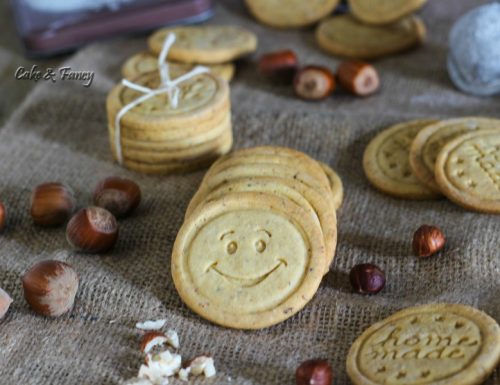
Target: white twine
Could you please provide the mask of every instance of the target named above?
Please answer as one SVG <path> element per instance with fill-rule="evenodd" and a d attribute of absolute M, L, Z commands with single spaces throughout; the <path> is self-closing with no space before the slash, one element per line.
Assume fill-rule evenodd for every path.
<path fill-rule="evenodd" d="M 172 80 L 170 77 L 169 65 L 166 60 L 168 53 L 176 38 L 174 33 L 170 33 L 165 39 L 162 50 L 158 58 L 158 63 L 160 78 L 161 79 L 160 86 L 156 89 L 151 89 L 147 87 L 139 85 L 122 78 L 122 84 L 127 87 L 145 94 L 123 107 L 116 116 L 115 121 L 115 143 L 116 153 L 119 164 L 123 163 L 121 143 L 121 130 L 120 121 L 125 114 L 133 108 L 151 98 L 160 94 L 166 93 L 173 109 L 177 108 L 180 94 L 180 90 L 178 86 L 183 82 L 199 74 L 209 72 L 208 67 L 198 66 L 187 73 Z"/>

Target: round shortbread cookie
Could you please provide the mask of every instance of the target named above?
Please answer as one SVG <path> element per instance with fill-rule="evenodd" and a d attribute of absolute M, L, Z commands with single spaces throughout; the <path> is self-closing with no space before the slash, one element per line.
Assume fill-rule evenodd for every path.
<path fill-rule="evenodd" d="M 330 183 L 330 187 L 332 191 L 333 203 L 336 210 L 340 208 L 342 204 L 344 195 L 344 191 L 342 182 L 340 178 L 336 172 L 326 164 L 321 162 L 318 162 L 322 168 L 326 175 Z"/>
<path fill-rule="evenodd" d="M 284 196 L 302 207 L 307 211 L 311 210 L 321 226 L 325 241 L 326 261 L 326 269 L 325 274 L 328 272 L 334 258 L 337 241 L 337 224 L 336 213 L 332 210 L 330 202 L 326 201 L 318 192 L 302 183 L 292 180 L 280 178 L 266 177 L 250 177 L 252 178 L 236 179 L 207 192 L 195 195 L 187 208 L 185 218 L 188 218 L 193 211 L 203 202 L 222 197 L 226 194 L 237 192 L 243 192 L 250 191 L 268 193 L 280 196 Z"/>
<path fill-rule="evenodd" d="M 123 147 L 133 150 L 148 151 L 175 151 L 198 145 L 215 139 L 219 137 L 228 130 L 231 130 L 231 118 L 228 114 L 221 123 L 217 124 L 213 128 L 209 130 L 184 139 L 157 141 L 148 141 L 133 139 L 124 136 L 125 127 L 121 127 L 121 143 Z M 115 126 L 108 126 L 110 141 L 114 140 Z"/>
<path fill-rule="evenodd" d="M 180 96 L 177 107 L 172 106 L 170 99 L 166 93 L 159 94 L 136 106 L 125 114 L 120 123 L 127 127 L 132 127 L 139 130 L 165 130 L 172 127 L 187 128 L 211 119 L 227 111 L 229 100 L 229 87 L 227 82 L 220 78 L 209 73 L 203 73 L 181 83 L 178 87 Z M 114 125 L 116 116 L 122 108 L 145 94 L 120 84 L 112 89 L 107 98 L 107 109 L 109 122 Z M 159 73 L 152 72 L 140 76 L 135 79 L 135 83 L 152 89 L 158 89 L 160 82 Z"/>
<path fill-rule="evenodd" d="M 346 57 L 358 59 L 373 59 L 395 53 L 410 48 L 423 42 L 425 38 L 426 30 L 422 20 L 415 16 L 411 16 L 389 25 L 383 26 L 372 26 L 361 23 L 351 16 L 346 14 L 346 15 L 335 16 L 320 23 L 316 31 L 316 39 L 320 47 L 331 54 Z"/>
<path fill-rule="evenodd" d="M 466 117 L 462 118 L 452 119 L 442 121 L 428 126 L 419 132 L 412 144 L 410 150 L 410 165 L 417 178 L 429 188 L 436 192 L 441 193 L 440 189 L 435 179 L 434 169 L 437 158 L 444 145 L 462 134 L 482 129 L 500 128 L 500 120 L 477 117 Z"/>
<path fill-rule="evenodd" d="M 229 127 L 222 135 L 212 140 L 199 144 L 176 150 L 159 151 L 147 150 L 141 150 L 131 149 L 127 147 L 122 147 L 122 153 L 124 158 L 142 163 L 156 165 L 166 163 L 185 161 L 186 162 L 196 159 L 206 154 L 212 153 L 223 146 L 225 146 L 233 141 L 232 132 Z M 112 151 L 116 154 L 116 149 L 113 141 L 111 141 Z"/>
<path fill-rule="evenodd" d="M 405 309 L 371 326 L 353 343 L 347 358 L 347 372 L 354 385 L 477 385 L 483 383 L 495 369 L 500 360 L 500 328 L 495 320 L 479 310 L 468 306 L 453 304 L 429 304 Z"/>
<path fill-rule="evenodd" d="M 409 152 L 410 146 L 415 137 L 421 129 L 436 121 L 430 120 L 415 120 L 395 125 L 388 128 L 381 132 L 370 142 L 365 151 L 363 159 L 363 165 L 366 176 L 373 186 L 381 191 L 394 196 L 402 198 L 419 200 L 426 199 L 432 199 L 439 196 L 420 182 L 413 173 L 409 164 Z"/>
<path fill-rule="evenodd" d="M 205 135 L 212 131 L 214 127 L 218 126 L 231 115 L 229 102 L 227 102 L 220 111 L 215 112 L 207 119 L 202 121 L 186 123 L 183 124 L 178 121 L 148 129 L 133 127 L 126 125 L 121 120 L 120 125 L 121 138 L 132 141 L 136 141 L 154 143 L 182 141 L 188 141 L 196 137 Z M 108 113 L 108 127 L 115 132 L 115 117 Z"/>
<path fill-rule="evenodd" d="M 137 77 L 143 74 L 154 71 L 158 71 L 158 57 L 146 51 L 134 55 L 125 61 L 122 67 L 122 74 L 124 78 L 132 81 Z M 203 65 L 209 68 L 212 74 L 222 77 L 224 80 L 228 81 L 232 80 L 235 70 L 234 64 L 230 63 L 222 63 L 224 64 L 206 65 Z M 175 78 L 188 72 L 195 68 L 197 64 L 187 64 L 183 63 L 169 62 L 170 77 Z"/>
<path fill-rule="evenodd" d="M 178 293 L 187 306 L 204 318 L 221 325 L 234 328 L 253 329 L 268 327 L 289 318 L 300 310 L 312 299 L 320 284 L 324 272 L 325 254 L 324 243 L 320 227 L 304 209 L 285 198 L 259 193 L 246 192 L 230 194 L 221 199 L 207 203 L 196 209 L 181 227 L 174 244 L 171 261 L 172 277 Z"/>
<path fill-rule="evenodd" d="M 449 199 L 465 208 L 486 213 L 500 214 L 500 130 L 481 130 L 463 135 L 453 140 L 443 147 L 436 162 L 435 170 L 436 180 L 441 190 Z"/>
<path fill-rule="evenodd" d="M 267 25 L 280 28 L 294 28 L 308 26 L 327 16 L 337 7 L 339 0 L 310 0 L 306 1 L 302 0 L 244 0 L 250 12 L 259 21 Z"/>
<path fill-rule="evenodd" d="M 171 60 L 183 63 L 214 64 L 226 63 L 232 61 L 255 51 L 257 47 L 257 38 L 255 34 L 243 28 L 237 26 L 221 25 L 206 25 L 202 26 L 184 26 L 160 29 L 151 35 L 148 40 L 148 44 L 151 51 L 155 54 L 160 54 L 166 37 L 169 33 L 173 33 L 177 36 L 175 42 L 169 50 L 168 57 Z"/>
<path fill-rule="evenodd" d="M 211 152 L 207 153 L 200 157 L 188 160 L 183 160 L 161 163 L 151 164 L 124 158 L 122 164 L 127 168 L 134 171 L 147 174 L 155 174 L 162 175 L 172 173 L 183 173 L 190 172 L 207 167 L 222 155 L 226 154 L 232 148 L 232 141 L 228 141 Z M 117 160 L 116 153 L 112 152 L 114 158 Z"/>
<path fill-rule="evenodd" d="M 395 22 L 419 9 L 425 4 L 427 0 L 385 0 L 381 1 L 365 0 L 349 0 L 349 6 L 351 11 L 356 18 L 365 23 L 375 25 L 382 25 Z"/>
<path fill-rule="evenodd" d="M 266 176 L 296 180 L 313 188 L 327 200 L 331 197 L 331 190 L 321 182 L 314 176 L 302 169 L 297 169 L 285 164 L 261 163 L 263 164 L 247 163 L 249 164 L 241 164 L 229 167 L 211 175 L 209 177 L 205 177 L 199 190 L 201 194 L 206 190 L 212 190 L 216 188 L 220 185 L 226 183 L 231 180 L 251 177 Z"/>
<path fill-rule="evenodd" d="M 316 161 L 304 157 L 300 158 L 282 156 L 278 154 L 277 155 L 267 154 L 242 154 L 238 151 L 235 151 L 218 160 L 210 169 L 206 174 L 205 179 L 209 178 L 213 175 L 218 173 L 228 168 L 235 166 L 249 164 L 277 164 L 286 165 L 315 177 L 324 187 L 329 189 L 330 187 L 329 181 L 325 174 L 318 165 Z"/>

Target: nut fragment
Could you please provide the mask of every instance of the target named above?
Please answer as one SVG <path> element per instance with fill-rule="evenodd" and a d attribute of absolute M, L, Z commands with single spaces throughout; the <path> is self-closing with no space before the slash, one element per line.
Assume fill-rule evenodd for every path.
<path fill-rule="evenodd" d="M 186 364 L 186 368 L 189 368 L 191 374 L 195 376 L 203 375 L 208 378 L 216 375 L 216 371 L 213 358 L 207 355 L 200 355 L 191 360 Z"/>
<path fill-rule="evenodd" d="M 337 71 L 337 77 L 341 86 L 349 92 L 359 96 L 367 96 L 376 92 L 379 88 L 380 82 L 378 74 L 375 68 L 371 65 L 367 63 L 358 61 L 347 61 L 340 64 Z"/>
<path fill-rule="evenodd" d="M 74 301 L 78 288 L 79 280 L 76 272 L 69 264 L 59 261 L 51 260 L 47 260 L 38 263 L 31 267 L 22 277 L 22 283 L 26 300 L 31 307 L 39 314 L 52 317 L 57 317 L 69 311 L 73 307 Z"/>
<path fill-rule="evenodd" d="M 55 226 L 63 224 L 70 216 L 73 212 L 76 206 L 76 203 L 73 192 L 69 187 L 64 184 L 57 182 L 52 182 L 39 185 L 33 190 L 31 198 L 31 215 L 35 224 L 42 226 Z"/>
<path fill-rule="evenodd" d="M 105 252 L 112 248 L 116 242 L 118 237 L 118 225 L 114 216 L 108 210 L 98 207 L 93 206 L 79 210 L 72 218 L 67 225 L 66 234 L 68 242 L 75 248 L 87 252 L 94 253 Z"/>
<path fill-rule="evenodd" d="M 297 369 L 296 372 L 296 385 L 331 385 L 333 377 L 332 369 L 327 360 L 321 359 L 314 359 L 303 362 Z"/>
<path fill-rule="evenodd" d="M 6 225 L 6 210 L 4 205 L 1 201 L 0 203 L 0 232 L 1 232 L 5 229 Z"/>
<path fill-rule="evenodd" d="M 152 355 L 148 354 L 146 358 L 147 364 L 143 364 L 140 368 L 138 378 L 146 378 L 154 384 L 168 384 L 168 377 L 175 375 L 180 369 L 182 360 L 181 356 L 167 350 L 160 353 Z"/>
<path fill-rule="evenodd" d="M 112 213 L 117 218 L 123 217 L 131 213 L 139 204 L 141 200 L 141 192 L 139 186 L 133 181 L 129 179 L 118 177 L 108 177 L 98 183 L 94 191 L 93 201 L 96 206 L 104 208 Z"/>
<path fill-rule="evenodd" d="M 149 353 L 153 348 L 157 346 L 161 346 L 167 343 L 167 336 L 162 332 L 156 331 L 153 331 L 146 333 L 143 337 L 141 341 L 140 350 L 144 353 Z"/>
<path fill-rule="evenodd" d="M 307 100 L 321 100 L 326 98 L 332 94 L 335 88 L 335 79 L 333 73 L 328 68 L 319 66 L 306 66 L 298 71 L 294 79 L 294 89 L 296 94 L 300 97 Z"/>
<path fill-rule="evenodd" d="M 275 80 L 286 82 L 291 82 L 298 68 L 298 60 L 296 54 L 290 50 L 285 50 L 283 51 L 273 52 L 262 55 L 259 60 L 258 66 L 259 72 Z"/>
<path fill-rule="evenodd" d="M 380 268 L 375 265 L 371 264 L 360 264 L 355 266 L 351 269 L 349 277 L 353 289 L 357 292 L 361 294 L 375 294 L 381 291 L 384 287 L 386 282 L 384 272 Z"/>
<path fill-rule="evenodd" d="M 10 306 L 10 305 L 13 301 L 12 299 L 7 292 L 5 292 L 1 287 L 0 290 L 0 320 L 4 317 L 8 310 Z"/>
<path fill-rule="evenodd" d="M 179 338 L 175 330 L 170 329 L 165 333 L 158 331 L 151 331 L 145 334 L 142 339 L 140 348 L 143 353 L 149 353 L 153 348 L 157 346 L 161 346 L 167 344 L 171 346 L 176 349 L 180 348 L 179 347 Z"/>
<path fill-rule="evenodd" d="M 166 324 L 167 320 L 165 319 L 162 319 L 158 320 L 149 320 L 142 322 L 140 322 L 136 323 L 136 328 L 143 330 L 158 330 L 160 329 Z"/>
<path fill-rule="evenodd" d="M 427 257 L 431 256 L 439 251 L 443 249 L 446 243 L 446 239 L 444 234 L 438 227 L 429 225 L 423 225 L 414 233 L 413 240 L 413 249 L 416 255 L 420 257 Z"/>

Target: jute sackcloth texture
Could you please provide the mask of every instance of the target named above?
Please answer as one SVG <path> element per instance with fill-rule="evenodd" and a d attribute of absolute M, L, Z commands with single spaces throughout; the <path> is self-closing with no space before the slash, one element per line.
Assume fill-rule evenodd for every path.
<path fill-rule="evenodd" d="M 6 318 L 0 322 L 0 384 L 115 384 L 136 374 L 142 360 L 138 347 L 138 334 L 134 326 L 138 320 L 165 318 L 181 337 L 181 353 L 187 358 L 204 351 L 213 354 L 219 374 L 213 379 L 192 381 L 196 384 L 293 384 L 295 367 L 306 358 L 327 357 L 334 369 L 337 385 L 350 384 L 345 371 L 345 359 L 351 343 L 368 326 L 407 306 L 436 302 L 472 304 L 500 321 L 500 217 L 469 212 L 445 200 L 418 202 L 399 200 L 379 193 L 370 186 L 362 172 L 362 154 L 371 137 L 388 125 L 415 118 L 442 118 L 472 115 L 500 117 L 500 98 L 475 98 L 455 91 L 446 74 L 447 34 L 452 21 L 483 0 L 450 1 L 431 1 L 421 13 L 429 29 L 428 43 L 418 50 L 376 61 L 383 85 L 380 93 L 365 100 L 341 94 L 317 104 L 297 100 L 288 86 L 274 86 L 257 75 L 254 64 L 242 62 L 231 86 L 235 147 L 270 144 L 294 147 L 332 166 L 343 178 L 346 200 L 338 213 L 339 239 L 335 263 L 312 301 L 297 315 L 279 325 L 259 331 L 237 331 L 214 326 L 187 309 L 175 291 L 170 274 L 169 255 L 187 205 L 205 172 L 161 177 L 152 177 L 127 171 L 114 163 L 109 150 L 105 106 L 106 93 L 120 80 L 120 66 L 127 57 L 146 48 L 146 37 L 116 40 L 87 46 L 60 64 L 76 70 L 94 70 L 96 78 L 89 89 L 76 82 L 39 82 L 22 101 L 17 87 L 27 90 L 27 83 L 12 80 L 17 60 L 26 65 L 3 37 L 0 57 L 2 84 L 0 103 L 4 124 L 0 131 L 0 199 L 6 203 L 10 215 L 8 231 L 0 237 L 0 284 L 15 300 Z M 90 203 L 91 191 L 99 179 L 111 175 L 130 177 L 142 186 L 143 202 L 134 216 L 120 222 L 120 240 L 113 251 L 105 255 L 86 255 L 69 250 L 63 228 L 46 230 L 34 226 L 28 213 L 30 190 L 38 183 L 54 180 L 64 181 L 75 189 L 80 206 Z M 47 319 L 34 314 L 24 300 L 19 276 L 34 262 L 50 258 L 63 260 L 73 265 L 80 275 L 81 285 L 73 311 L 57 319 Z M 313 30 L 289 31 L 273 30 L 255 23 L 238 1 L 219 1 L 214 22 L 243 25 L 260 35 L 259 53 L 288 48 L 294 49 L 304 63 L 323 64 L 335 68 L 339 61 L 322 53 L 315 44 Z M 363 262 L 377 263 L 386 273 L 388 286 L 376 297 L 352 294 L 347 276 L 352 265 Z M 422 261 L 411 255 L 411 236 L 423 222 L 440 226 L 448 237 L 449 247 L 440 256 Z M 487 385 L 500 384 L 499 370 L 487 381 Z M 15 95 L 18 108 L 14 109 L 10 101 Z"/>

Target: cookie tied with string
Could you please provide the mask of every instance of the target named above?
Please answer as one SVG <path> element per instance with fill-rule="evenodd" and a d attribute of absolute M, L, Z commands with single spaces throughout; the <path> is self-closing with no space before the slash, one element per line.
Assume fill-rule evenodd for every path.
<path fill-rule="evenodd" d="M 158 59 L 158 70 L 139 75 L 131 80 L 126 80 L 112 89 L 107 99 L 108 127 L 112 154 L 119 163 L 132 170 L 147 173 L 168 173 L 194 170 L 205 166 L 221 155 L 229 151 L 232 145 L 232 130 L 231 126 L 229 88 L 227 82 L 219 77 L 208 72 L 206 68 L 199 66 L 186 73 L 180 74 L 175 71 L 170 71 L 169 63 L 165 61 L 168 51 L 175 41 L 175 35 L 168 35 L 165 41 L 163 50 Z"/>

